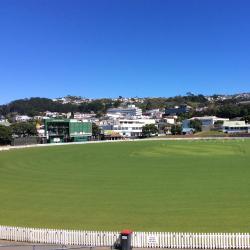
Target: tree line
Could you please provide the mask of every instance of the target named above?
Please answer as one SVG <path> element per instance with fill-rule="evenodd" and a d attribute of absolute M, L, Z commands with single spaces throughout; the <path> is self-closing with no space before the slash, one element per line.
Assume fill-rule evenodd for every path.
<path fill-rule="evenodd" d="M 6 126 L 0 125 L 0 145 L 6 145 L 10 144 L 13 137 L 18 137 L 35 136 L 37 135 L 36 124 L 33 122 L 21 122 L 17 123 L 14 123 L 9 126 Z"/>
<path fill-rule="evenodd" d="M 235 99 L 220 100 L 212 102 L 210 102 L 202 95 L 189 95 L 185 96 L 179 96 L 167 98 L 163 97 L 155 98 L 145 98 L 143 103 L 138 103 L 134 102 L 135 105 L 145 111 L 152 109 L 162 109 L 171 107 L 178 105 L 186 104 L 192 107 L 191 111 L 189 113 L 181 115 L 179 119 L 181 120 L 195 116 L 214 115 L 224 118 L 228 118 L 243 117 L 249 120 L 250 112 L 250 103 L 242 104 Z M 79 104 L 78 105 L 69 103 L 65 104 L 51 100 L 52 99 L 35 97 L 33 98 L 16 100 L 5 105 L 0 105 L 0 115 L 4 116 L 8 118 L 13 114 L 35 116 L 47 111 L 63 113 L 74 112 L 88 113 L 93 112 L 99 116 L 105 114 L 108 108 L 113 108 L 118 107 L 122 104 L 119 99 L 115 101 L 109 98 L 101 99 L 97 99 L 92 101 Z M 201 111 L 197 111 L 199 107 Z"/>
<path fill-rule="evenodd" d="M 65 104 L 51 100 L 52 99 L 35 97 L 28 99 L 22 99 L 13 101 L 8 104 L 0 106 L 0 115 L 6 116 L 11 113 L 17 113 L 21 115 L 25 115 L 34 116 L 41 114 L 40 113 L 48 111 L 53 112 L 65 113 L 72 112 L 77 112 L 88 113 L 93 112 L 97 114 L 101 114 L 105 113 L 108 108 L 114 107 L 118 107 L 121 103 L 118 101 L 114 101 L 111 99 L 99 99 L 77 105 L 68 103 Z"/>

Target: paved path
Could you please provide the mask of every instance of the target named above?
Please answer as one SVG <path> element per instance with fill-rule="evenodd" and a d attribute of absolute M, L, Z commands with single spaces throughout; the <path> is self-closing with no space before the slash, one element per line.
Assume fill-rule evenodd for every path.
<path fill-rule="evenodd" d="M 88 247 L 74 246 L 56 245 L 51 245 L 45 244 L 47 245 L 41 244 L 28 243 L 20 242 L 16 242 L 0 240 L 0 250 L 114 250 L 113 248 L 109 247 Z M 152 248 L 133 248 L 133 250 L 159 250 L 159 248 L 156 249 Z M 180 250 L 178 249 L 173 249 L 176 250 Z M 183 250 L 187 250 L 185 249 L 180 249 Z M 200 249 L 196 249 L 194 250 L 198 250 Z"/>
<path fill-rule="evenodd" d="M 113 248 L 109 247 L 99 247 L 73 246 L 57 245 L 51 244 L 53 245 L 45 244 L 29 243 L 9 241 L 0 240 L 0 250 L 110 250 Z"/>

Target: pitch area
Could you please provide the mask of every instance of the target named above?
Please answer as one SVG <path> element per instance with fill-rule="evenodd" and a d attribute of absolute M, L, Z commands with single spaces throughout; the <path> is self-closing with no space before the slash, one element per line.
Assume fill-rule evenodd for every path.
<path fill-rule="evenodd" d="M 0 152 L 0 224 L 5 225 L 89 230 L 118 230 L 126 228 L 139 231 L 206 232 L 249 232 L 250 220 L 250 140 L 212 140 L 210 141 L 148 141 L 74 145 L 22 149 Z"/>

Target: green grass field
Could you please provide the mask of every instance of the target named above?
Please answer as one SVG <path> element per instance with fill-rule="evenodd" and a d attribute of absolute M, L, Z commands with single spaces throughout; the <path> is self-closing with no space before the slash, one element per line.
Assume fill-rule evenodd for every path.
<path fill-rule="evenodd" d="M 138 231 L 157 231 L 228 232 L 250 232 L 250 140 L 234 140 L 226 141 L 214 140 L 212 141 L 154 141 L 124 142 L 46 147 L 14 150 L 0 152 L 0 224 L 20 226 L 96 230 L 120 230 L 126 228 Z"/>

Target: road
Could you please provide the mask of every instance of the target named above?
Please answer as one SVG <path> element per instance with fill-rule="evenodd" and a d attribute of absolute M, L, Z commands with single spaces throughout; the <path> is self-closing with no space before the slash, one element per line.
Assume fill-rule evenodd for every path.
<path fill-rule="evenodd" d="M 0 240 L 0 250 L 74 250 L 84 250 L 110 250 L 113 248 L 109 247 L 95 247 L 77 246 L 73 246 L 57 245 L 41 244 L 29 243 L 19 242 L 15 242 Z"/>

